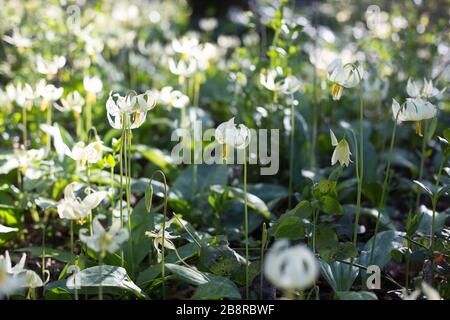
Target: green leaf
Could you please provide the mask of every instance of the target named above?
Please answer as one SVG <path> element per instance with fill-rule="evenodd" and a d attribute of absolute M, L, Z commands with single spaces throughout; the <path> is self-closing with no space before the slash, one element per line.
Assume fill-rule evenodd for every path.
<path fill-rule="evenodd" d="M 377 296 L 374 293 L 366 291 L 361 291 L 357 292 L 353 291 L 338 291 L 340 292 L 336 292 L 336 297 L 337 296 L 339 300 L 378 300 Z"/>
<path fill-rule="evenodd" d="M 332 197 L 327 195 L 322 197 L 321 198 L 319 202 L 319 206 L 322 211 L 328 214 L 337 214 L 341 215 L 345 212 L 343 208 L 337 200 Z"/>
<path fill-rule="evenodd" d="M 320 224 L 317 228 L 316 235 L 316 246 L 318 251 L 323 259 L 327 261 L 331 259 L 339 250 L 339 243 L 338 238 L 333 228 L 329 225 Z"/>
<path fill-rule="evenodd" d="M 201 272 L 193 268 L 189 268 L 181 265 L 166 263 L 165 266 L 172 274 L 176 275 L 179 279 L 188 283 L 196 286 L 207 283 L 208 282 L 208 278 Z"/>
<path fill-rule="evenodd" d="M 335 292 L 344 291 L 348 291 L 351 287 L 357 276 L 359 272 L 359 268 L 353 266 L 351 274 L 349 271 L 351 269 L 349 264 L 336 261 L 329 264 L 323 260 L 319 260 L 321 271 L 322 276 L 327 280 L 328 284 L 332 287 Z"/>
<path fill-rule="evenodd" d="M 241 203 L 245 203 L 245 195 L 243 190 L 239 188 L 233 187 L 225 187 L 221 185 L 211 185 L 211 191 L 221 194 L 226 193 L 228 197 L 237 201 Z M 265 219 L 270 219 L 271 214 L 266 204 L 259 198 L 251 193 L 247 192 L 247 203 L 248 207 L 255 210 L 261 214 Z"/>
<path fill-rule="evenodd" d="M 212 280 L 204 284 L 199 285 L 199 286 L 192 297 L 192 299 L 219 299 L 223 298 L 236 299 L 240 299 L 241 297 L 238 287 L 231 281 L 223 277 L 215 276 Z"/>
<path fill-rule="evenodd" d="M 415 180 L 412 181 L 416 184 L 424 191 L 430 196 L 433 196 L 433 193 L 430 188 L 429 189 L 426 185 L 419 181 Z"/>
<path fill-rule="evenodd" d="M 71 276 L 65 280 L 65 279 L 54 282 L 47 285 L 47 289 L 62 288 L 72 293 L 76 283 L 80 286 L 79 293 L 96 294 L 100 285 L 105 289 L 105 292 L 115 293 L 118 291 L 125 290 L 130 292 L 141 298 L 147 298 L 146 294 L 131 280 L 124 268 L 110 265 L 105 265 L 101 266 L 96 266 L 85 269 Z"/>

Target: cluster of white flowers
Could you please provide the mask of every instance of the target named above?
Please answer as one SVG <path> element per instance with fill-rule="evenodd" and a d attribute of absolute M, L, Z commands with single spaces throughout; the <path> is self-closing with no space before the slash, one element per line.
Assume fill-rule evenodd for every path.
<path fill-rule="evenodd" d="M 12 295 L 24 288 L 35 288 L 43 286 L 44 284 L 42 280 L 37 273 L 31 270 L 25 269 L 26 258 L 26 254 L 24 253 L 21 258 L 19 262 L 13 268 L 10 256 L 8 251 L 5 251 L 4 255 L 0 255 L 0 299 L 2 299 L 6 296 Z"/>
<path fill-rule="evenodd" d="M 140 127 L 146 118 L 147 112 L 155 107 L 158 97 L 158 92 L 149 90 L 144 93 L 138 95 L 131 93 L 125 96 L 121 96 L 120 94 L 110 92 L 106 105 L 108 120 L 111 126 L 116 129 L 134 129 Z"/>

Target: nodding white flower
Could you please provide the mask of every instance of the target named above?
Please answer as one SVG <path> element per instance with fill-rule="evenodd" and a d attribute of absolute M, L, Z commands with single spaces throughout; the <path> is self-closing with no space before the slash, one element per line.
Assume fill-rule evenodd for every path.
<path fill-rule="evenodd" d="M 298 245 L 289 247 L 289 241 L 285 239 L 277 240 L 266 256 L 264 267 L 264 274 L 275 286 L 283 290 L 300 290 L 308 288 L 314 284 L 319 274 L 319 269 L 318 264 L 314 255 L 310 249 L 303 245 Z"/>
<path fill-rule="evenodd" d="M 206 44 L 199 45 L 194 52 L 194 56 L 196 60 L 197 64 L 197 68 L 202 71 L 204 71 L 208 69 L 212 61 L 217 59 L 219 55 L 219 52 L 217 46 L 213 44 L 209 43 L 204 43 Z"/>
<path fill-rule="evenodd" d="M 174 52 L 184 55 L 187 57 L 191 57 L 198 46 L 199 45 L 199 41 L 196 37 L 189 35 L 185 36 L 184 36 L 180 39 L 178 39 L 174 38 L 171 43 L 171 48 L 172 48 Z"/>
<path fill-rule="evenodd" d="M 160 247 L 164 246 L 166 248 L 172 250 L 176 250 L 174 243 L 170 240 L 175 238 L 176 240 L 177 236 L 171 235 L 169 231 L 167 230 L 173 222 L 175 218 L 171 218 L 165 225 L 165 229 L 163 229 L 162 224 L 157 225 L 155 229 L 155 231 L 146 231 L 145 235 L 154 239 L 154 246 L 157 252 L 157 256 L 158 262 L 161 262 L 162 255 Z M 163 231 L 164 233 L 164 245 L 163 242 Z"/>
<path fill-rule="evenodd" d="M 271 69 L 264 73 L 260 73 L 259 79 L 261 84 L 262 85 L 267 89 L 271 91 L 275 91 L 279 92 L 282 87 L 282 82 L 280 81 L 275 81 L 278 75 L 278 74 L 277 70 Z"/>
<path fill-rule="evenodd" d="M 19 107 L 24 108 L 31 109 L 32 105 L 33 105 L 33 101 L 38 95 L 28 83 L 24 84 L 20 82 L 15 85 L 13 83 L 9 83 L 6 87 L 6 94 L 8 98 L 12 103 L 14 100 Z"/>
<path fill-rule="evenodd" d="M 0 260 L 4 260 L 6 272 L 14 277 L 20 277 L 24 280 L 24 283 L 21 283 L 21 287 L 28 287 L 35 288 L 43 286 L 43 282 L 37 273 L 31 270 L 25 269 L 26 258 L 26 254 L 24 252 L 19 262 L 13 268 L 11 261 L 10 256 L 8 251 L 5 251 L 5 256 L 0 256 Z"/>
<path fill-rule="evenodd" d="M 179 109 L 184 108 L 189 104 L 189 97 L 185 95 L 180 91 L 176 90 L 173 90 L 173 88 L 169 86 L 167 86 L 162 88 L 159 94 L 159 98 L 160 102 L 166 105 L 170 108 L 172 107 L 177 108 Z"/>
<path fill-rule="evenodd" d="M 294 76 L 287 76 L 283 81 L 281 85 L 281 91 L 286 94 L 293 94 L 298 91 L 299 91 L 301 87 L 301 83 L 299 79 L 298 81 L 298 78 Z"/>
<path fill-rule="evenodd" d="M 81 96 L 77 90 L 74 91 L 69 93 L 66 97 L 61 99 L 61 105 L 56 103 L 54 104 L 55 108 L 62 112 L 72 112 L 77 116 L 81 115 L 82 108 L 85 103 L 85 99 Z"/>
<path fill-rule="evenodd" d="M 327 71 L 329 65 L 335 60 L 337 56 L 335 52 L 328 49 L 324 48 L 317 47 L 309 50 L 309 58 L 310 62 L 314 65 L 316 69 L 323 71 Z"/>
<path fill-rule="evenodd" d="M 75 195 L 75 190 L 80 187 L 80 184 L 74 182 L 67 185 L 64 190 L 64 198 L 60 200 L 57 206 L 58 214 L 61 219 L 76 220 L 82 220 L 94 209 L 100 204 L 107 195 L 107 191 L 92 191 L 82 200 Z"/>
<path fill-rule="evenodd" d="M 78 162 L 80 166 L 84 167 L 88 164 L 94 164 L 98 162 L 102 157 L 102 153 L 105 148 L 102 141 L 95 141 L 87 145 L 82 141 L 75 143 L 71 151 L 67 146 L 65 154 L 74 160 Z"/>
<path fill-rule="evenodd" d="M 117 93 L 113 94 L 111 91 L 106 105 L 108 120 L 111 126 L 116 129 L 123 129 L 121 128 L 134 129 L 140 127 L 146 118 L 147 112 L 155 107 L 158 96 L 158 94 L 154 91 L 149 90 L 142 94 L 136 95 L 131 93 L 126 96 L 122 96 Z"/>
<path fill-rule="evenodd" d="M 201 29 L 206 32 L 210 32 L 217 28 L 218 24 L 218 20 L 216 18 L 212 18 L 212 17 L 210 18 L 204 18 L 200 19 L 199 24 L 200 29 Z"/>
<path fill-rule="evenodd" d="M 93 220 L 92 226 L 93 230 L 92 237 L 85 234 L 89 231 L 86 229 L 81 229 L 79 236 L 81 241 L 83 242 L 92 250 L 99 253 L 103 258 L 107 252 L 113 253 L 119 249 L 121 244 L 129 238 L 129 234 L 127 229 L 121 227 L 121 222 L 118 220 L 114 220 L 111 225 L 108 231 L 103 227 L 99 220 L 102 219 L 106 219 L 106 216 L 99 214 Z"/>
<path fill-rule="evenodd" d="M 103 88 L 103 84 L 100 78 L 96 76 L 92 77 L 88 76 L 90 75 L 85 75 L 83 79 L 83 85 L 85 90 L 88 94 L 88 102 L 91 103 L 95 103 L 96 99 L 96 95 L 101 92 Z"/>
<path fill-rule="evenodd" d="M 6 35 L 2 36 L 2 40 L 6 42 L 19 48 L 28 48 L 32 46 L 32 42 L 31 39 L 22 36 L 19 31 L 18 29 L 14 29 L 12 35 L 10 36 Z"/>
<path fill-rule="evenodd" d="M 197 68 L 197 64 L 195 59 L 191 58 L 186 61 L 182 59 L 180 59 L 177 64 L 173 58 L 169 58 L 168 63 L 170 72 L 177 76 L 182 77 L 184 78 L 189 77 L 195 72 Z"/>
<path fill-rule="evenodd" d="M 27 286 L 27 280 L 25 276 L 17 272 L 18 271 L 22 272 L 25 262 L 25 253 L 22 257 L 21 261 L 14 267 L 12 267 L 10 256 L 7 250 L 4 255 L 0 255 L 0 299 L 3 299 L 4 296 L 8 296 L 13 294 L 22 288 Z"/>
<path fill-rule="evenodd" d="M 330 128 L 330 134 L 332 146 L 336 147 L 335 148 L 332 157 L 331 161 L 331 165 L 332 165 L 336 164 L 339 160 L 340 165 L 343 166 L 348 166 L 351 161 L 350 157 L 352 154 L 350 151 L 349 145 L 345 138 L 344 138 L 338 142 L 338 141 L 333 131 Z"/>
<path fill-rule="evenodd" d="M 411 121 L 415 122 L 416 132 L 418 135 L 422 135 L 421 125 L 420 121 L 436 117 L 437 113 L 437 108 L 431 103 L 421 98 L 407 98 L 405 103 L 401 106 L 395 99 L 393 99 L 392 106 L 392 110 L 394 119 L 399 123 L 406 121 Z"/>
<path fill-rule="evenodd" d="M 424 79 L 423 86 L 421 87 L 419 83 L 409 78 L 407 84 L 406 90 L 408 94 L 411 98 L 422 98 L 426 99 L 437 96 L 441 94 L 445 91 L 445 88 L 440 91 L 433 86 L 432 80 L 430 80 Z"/>
<path fill-rule="evenodd" d="M 45 149 L 30 149 L 28 150 L 20 150 L 15 152 L 15 156 L 6 161 L 0 168 L 0 173 L 5 174 L 11 170 L 16 168 L 26 177 L 31 180 L 40 178 L 42 175 L 42 170 L 38 170 L 39 165 L 40 161 L 44 158 L 45 154 Z"/>
<path fill-rule="evenodd" d="M 56 123 L 52 126 L 46 124 L 42 124 L 39 126 L 41 130 L 52 137 L 54 147 L 60 161 L 62 161 L 67 152 L 71 152 L 70 151 L 67 146 L 64 142 L 58 125 Z"/>
<path fill-rule="evenodd" d="M 333 100 L 339 100 L 342 95 L 343 88 L 351 88 L 357 86 L 364 76 L 364 71 L 361 65 L 356 65 L 352 63 L 343 64 L 342 59 L 336 58 L 328 67 L 328 79 L 333 82 L 331 93 L 332 93 Z"/>
<path fill-rule="evenodd" d="M 36 87 L 36 92 L 41 96 L 43 100 L 42 104 L 41 109 L 45 110 L 50 105 L 55 101 L 56 101 L 61 98 L 62 95 L 65 89 L 61 87 L 57 87 L 52 84 L 47 84 L 45 80 L 40 80 Z"/>
<path fill-rule="evenodd" d="M 53 57 L 53 59 L 49 61 L 44 59 L 44 58 L 40 55 L 36 57 L 36 62 L 37 70 L 39 73 L 47 75 L 49 77 L 51 77 L 57 74 L 58 70 L 62 68 L 65 64 L 66 60 L 64 56 L 57 56 Z"/>
<path fill-rule="evenodd" d="M 227 146 L 233 147 L 239 149 L 243 149 L 247 147 L 250 143 L 251 135 L 250 131 L 243 123 L 238 126 L 234 123 L 234 117 L 229 120 L 220 124 L 215 131 L 215 138 L 219 144 L 224 144 Z"/>

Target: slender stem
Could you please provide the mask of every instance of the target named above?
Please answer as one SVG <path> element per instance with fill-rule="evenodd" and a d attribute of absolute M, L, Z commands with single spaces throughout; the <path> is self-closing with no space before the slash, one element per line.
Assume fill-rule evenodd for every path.
<path fill-rule="evenodd" d="M 245 227 L 245 248 L 246 264 L 245 268 L 246 280 L 246 299 L 249 299 L 249 255 L 248 234 L 248 217 L 247 196 L 247 163 L 246 148 L 244 148 L 244 215 L 245 223 L 244 221 Z"/>
<path fill-rule="evenodd" d="M 130 236 L 128 241 L 130 260 L 133 261 L 132 240 L 131 216 L 131 128 L 126 131 L 127 140 L 126 145 L 127 145 L 126 150 L 126 159 L 125 157 L 126 165 L 126 188 L 127 208 L 127 223 L 128 231 Z"/>
<path fill-rule="evenodd" d="M 52 120 L 52 105 L 49 101 L 47 108 L 47 115 L 46 124 L 50 126 L 51 126 Z M 47 151 L 50 152 L 51 146 L 51 136 L 50 134 L 51 133 L 47 134 Z"/>
<path fill-rule="evenodd" d="M 260 300 L 264 299 L 263 298 L 263 285 L 264 275 L 263 271 L 264 265 L 264 252 L 266 247 L 267 239 L 267 228 L 265 223 L 263 223 L 262 238 L 261 242 L 260 259 Z"/>
<path fill-rule="evenodd" d="M 433 210 L 432 215 L 431 229 L 430 242 L 430 248 L 432 251 L 433 247 L 435 234 L 435 223 L 436 209 L 439 197 L 439 193 L 438 190 L 441 178 L 442 171 L 447 158 L 448 157 L 444 154 L 443 154 L 441 159 L 436 181 L 435 185 L 435 189 L 433 194 L 432 203 Z"/>
<path fill-rule="evenodd" d="M 46 249 L 45 251 L 46 243 L 46 225 L 45 218 L 44 219 L 42 234 L 42 259 L 41 264 L 42 264 L 41 268 L 42 274 L 42 279 L 45 279 L 45 261 Z M 45 212 L 44 211 L 44 216 L 45 216 Z"/>
<path fill-rule="evenodd" d="M 98 290 L 98 298 L 99 300 L 103 300 L 103 278 L 102 274 L 103 268 L 103 258 L 101 255 L 99 262 L 99 276 L 100 282 Z"/>
<path fill-rule="evenodd" d="M 316 251 L 316 233 L 318 218 L 319 214 L 319 210 L 318 209 L 314 209 L 313 212 L 313 228 L 312 241 L 312 245 L 313 253 L 317 252 Z"/>
<path fill-rule="evenodd" d="M 119 167 L 120 174 L 120 178 L 119 182 L 120 184 L 119 199 L 119 203 L 120 221 L 121 229 L 123 226 L 123 151 L 124 147 L 125 131 L 126 130 L 122 129 L 121 140 L 119 154 L 119 163 L 120 169 Z M 123 247 L 121 250 L 121 265 L 123 268 L 124 264 L 124 256 Z"/>
<path fill-rule="evenodd" d="M 163 213 L 162 237 L 161 260 L 161 265 L 162 287 L 162 297 L 163 301 L 166 297 L 165 278 L 165 238 L 166 220 L 167 216 L 168 196 L 168 187 L 167 180 L 166 176 L 162 170 L 155 170 L 157 171 L 153 172 L 150 178 L 149 182 L 150 186 L 152 182 L 155 174 L 159 174 L 162 176 L 164 184 L 164 193 L 165 195 Z M 177 219 L 179 218 L 174 215 Z"/>
<path fill-rule="evenodd" d="M 429 128 L 429 124 L 428 120 L 425 120 L 424 134 L 422 142 L 421 153 L 420 161 L 419 174 L 417 180 L 421 181 L 423 176 L 424 170 L 424 165 L 426 157 L 426 149 L 428 140 Z M 416 196 L 416 200 L 414 210 L 415 208 L 415 212 L 419 206 L 421 193 L 419 191 Z"/>
<path fill-rule="evenodd" d="M 289 184 L 288 205 L 288 209 L 291 209 L 293 182 L 293 173 L 294 153 L 295 131 L 295 118 L 294 99 L 293 94 L 291 94 L 291 122 L 290 143 L 290 148 L 289 169 Z"/>
<path fill-rule="evenodd" d="M 360 215 L 361 207 L 361 203 L 362 187 L 363 181 L 364 161 L 363 157 L 364 151 L 364 139 L 363 118 L 364 110 L 363 97 L 361 92 L 360 103 L 360 113 L 359 144 L 359 158 L 358 160 L 359 164 L 359 168 L 357 192 L 357 200 L 355 218 L 354 226 L 353 243 L 355 247 L 357 246 L 358 232 L 358 227 Z"/>
<path fill-rule="evenodd" d="M 86 120 L 85 118 L 86 124 L 86 132 L 87 132 L 91 129 L 92 125 L 92 104 L 90 100 L 90 99 L 89 95 L 86 100 L 87 101 L 86 106 Z"/>
<path fill-rule="evenodd" d="M 372 243 L 370 258 L 370 263 L 373 264 L 373 259 L 377 236 L 378 234 L 381 215 L 382 210 L 384 210 L 388 191 L 388 183 L 390 179 L 390 172 L 392 157 L 392 153 L 395 142 L 396 133 L 397 127 L 397 121 L 394 121 L 394 125 L 391 137 L 390 146 L 389 148 L 388 159 L 382 189 L 382 191 L 378 208 L 378 212 L 377 217 L 374 234 L 374 239 Z"/>
<path fill-rule="evenodd" d="M 27 148 L 27 109 L 25 105 L 22 109 L 22 115 L 23 133 L 23 144 L 26 150 Z"/>
<path fill-rule="evenodd" d="M 73 220 L 70 220 L 70 250 L 72 255 L 72 259 L 73 263 L 75 261 L 74 244 L 74 231 Z"/>

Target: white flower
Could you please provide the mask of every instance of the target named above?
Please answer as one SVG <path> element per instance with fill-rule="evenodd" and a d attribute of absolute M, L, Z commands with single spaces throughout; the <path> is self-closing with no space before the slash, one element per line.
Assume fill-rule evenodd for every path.
<path fill-rule="evenodd" d="M 15 85 L 10 82 L 6 87 L 6 94 L 8 98 L 11 102 L 14 100 L 19 107 L 24 108 L 30 109 L 32 105 L 33 101 L 38 95 L 28 83 L 23 84 L 19 82 Z"/>
<path fill-rule="evenodd" d="M 20 33 L 18 29 L 14 29 L 12 35 L 12 36 L 5 35 L 1 38 L 6 42 L 19 48 L 28 48 L 32 46 L 32 42 L 31 39 L 23 37 Z"/>
<path fill-rule="evenodd" d="M 173 88 L 169 86 L 167 86 L 162 88 L 159 94 L 159 100 L 164 104 L 170 107 L 179 108 L 177 109 L 185 108 L 189 103 L 189 97 L 183 94 L 181 91 L 177 90 L 173 90 Z"/>
<path fill-rule="evenodd" d="M 6 251 L 5 255 L 0 255 L 0 298 L 1 300 L 4 296 L 8 296 L 13 294 L 22 288 L 27 286 L 27 279 L 23 275 L 18 273 L 23 272 L 23 268 L 25 263 L 25 253 L 22 257 L 20 262 L 14 268 L 12 266 L 8 251 Z"/>
<path fill-rule="evenodd" d="M 184 55 L 189 56 L 191 56 L 196 48 L 199 44 L 199 40 L 195 37 L 188 35 L 190 36 L 185 36 L 180 39 L 178 39 L 174 38 L 171 43 L 171 46 L 174 52 Z"/>
<path fill-rule="evenodd" d="M 210 32 L 217 28 L 218 24 L 218 20 L 215 18 L 201 18 L 199 22 L 199 26 L 202 30 L 206 32 Z"/>
<path fill-rule="evenodd" d="M 339 100 L 342 94 L 343 88 L 351 88 L 357 86 L 364 76 L 364 71 L 361 65 L 357 66 L 352 63 L 343 64 L 342 60 L 340 58 L 336 58 L 328 67 L 328 79 L 333 82 L 332 90 L 332 94 L 333 100 Z"/>
<path fill-rule="evenodd" d="M 170 72 L 174 74 L 175 75 L 182 77 L 189 77 L 195 72 L 197 68 L 197 65 L 196 60 L 192 59 L 194 58 L 188 59 L 187 61 L 180 59 L 177 64 L 173 58 L 169 58 L 168 63 Z"/>
<path fill-rule="evenodd" d="M 57 206 L 58 213 L 59 217 L 63 219 L 76 220 L 84 219 L 91 211 L 96 208 L 107 195 L 107 191 L 94 191 L 90 193 L 82 200 L 75 195 L 75 189 L 78 185 L 75 181 L 65 187 L 64 192 L 64 199 L 60 200 Z"/>
<path fill-rule="evenodd" d="M 293 94 L 301 89 L 301 82 L 294 76 L 287 76 L 283 81 L 281 85 L 281 91 L 286 94 Z"/>
<path fill-rule="evenodd" d="M 425 295 L 427 300 L 442 300 L 438 291 L 431 286 L 425 282 L 422 282 L 421 286 L 422 288 L 422 290 Z"/>
<path fill-rule="evenodd" d="M 144 93 L 139 95 L 128 94 L 128 95 L 124 97 L 117 93 L 115 94 L 110 93 L 106 105 L 108 120 L 111 126 L 116 129 L 128 128 L 133 129 L 140 127 L 146 118 L 147 112 L 155 107 L 158 96 L 156 92 L 149 90 Z"/>
<path fill-rule="evenodd" d="M 408 94 L 411 98 L 422 98 L 426 99 L 437 96 L 441 94 L 445 91 L 445 87 L 444 89 L 440 91 L 433 86 L 432 80 L 430 80 L 424 79 L 423 86 L 421 87 L 419 83 L 409 78 L 407 84 L 406 90 Z"/>
<path fill-rule="evenodd" d="M 162 224 L 158 225 L 156 228 L 157 232 L 153 231 L 148 231 L 144 234 L 149 237 L 154 238 L 154 246 L 157 252 L 157 256 L 158 262 L 162 262 L 161 261 L 162 256 L 160 247 L 162 247 L 163 245 L 163 233 L 164 231 L 164 247 L 171 250 L 176 250 L 175 246 L 171 240 L 177 238 L 177 236 L 175 236 L 171 235 L 169 231 L 166 229 L 170 227 L 175 218 L 171 218 L 167 223 L 166 222 L 165 229 L 162 228 Z"/>
<path fill-rule="evenodd" d="M 280 81 L 275 81 L 278 75 L 278 71 L 272 69 L 264 73 L 260 73 L 259 78 L 261 84 L 267 89 L 271 91 L 280 91 L 282 84 Z"/>
<path fill-rule="evenodd" d="M 225 144 L 225 145 L 239 149 L 244 149 L 249 145 L 251 137 L 250 131 L 244 124 L 240 124 L 238 128 L 234 122 L 234 117 L 229 120 L 221 124 L 216 128 L 215 133 L 215 139 L 221 144 Z"/>
<path fill-rule="evenodd" d="M 324 48 L 314 48 L 316 49 L 311 49 L 309 53 L 309 59 L 312 64 L 319 70 L 327 71 L 328 67 L 336 58 L 336 53 L 328 49 Z"/>
<path fill-rule="evenodd" d="M 66 155 L 79 163 L 83 167 L 89 164 L 93 164 L 98 162 L 102 157 L 102 153 L 105 148 L 102 141 L 95 141 L 87 145 L 82 141 L 75 143 L 71 151 L 68 147 L 66 150 Z"/>
<path fill-rule="evenodd" d="M 46 124 L 42 124 L 38 127 L 47 134 L 48 134 L 52 137 L 54 147 L 60 161 L 62 161 L 63 160 L 66 153 L 70 152 L 69 148 L 67 146 L 63 141 L 61 133 L 58 125 L 56 123 L 52 126 Z"/>
<path fill-rule="evenodd" d="M 62 112 L 72 112 L 77 115 L 81 114 L 82 108 L 85 102 L 84 98 L 81 96 L 77 90 L 74 91 L 69 93 L 66 98 L 62 98 L 61 101 L 61 105 L 60 105 L 56 103 L 54 104 L 55 108 Z"/>
<path fill-rule="evenodd" d="M 436 117 L 437 113 L 437 108 L 431 103 L 421 98 L 408 98 L 402 107 L 394 98 L 392 104 L 392 110 L 394 119 L 399 123 L 406 121 L 414 121 L 416 124 L 416 132 L 418 135 L 422 135 L 421 129 L 421 125 L 420 121 Z"/>
<path fill-rule="evenodd" d="M 46 104 L 47 104 L 51 103 L 60 99 L 65 89 L 61 87 L 57 87 L 52 84 L 47 84 L 45 80 L 41 80 L 37 85 L 36 88 L 36 92 L 42 97 Z"/>
<path fill-rule="evenodd" d="M 50 61 L 43 59 L 43 57 L 39 55 L 36 59 L 37 72 L 47 75 L 49 77 L 56 75 L 59 69 L 60 69 L 65 65 L 66 61 L 65 57 L 63 56 L 56 56 L 51 60 Z"/>
<path fill-rule="evenodd" d="M 91 237 L 85 234 L 89 231 L 86 229 L 81 229 L 79 236 L 81 241 L 83 242 L 92 250 L 99 253 L 103 258 L 107 252 L 113 253 L 119 249 L 121 244 L 127 240 L 129 236 L 127 228 L 121 228 L 121 224 L 119 220 L 114 220 L 111 225 L 108 231 L 103 227 L 99 220 L 107 218 L 101 214 L 96 216 L 93 220 L 93 233 Z"/>
<path fill-rule="evenodd" d="M 336 164 L 339 160 L 340 165 L 343 166 L 348 166 L 350 162 L 352 162 L 350 158 L 351 154 L 349 146 L 345 138 L 338 142 L 336 137 L 332 130 L 330 128 L 330 134 L 332 146 L 336 147 L 335 148 L 332 157 L 331 161 L 331 165 L 332 165 Z"/>
<path fill-rule="evenodd" d="M 297 245 L 289 248 L 289 240 L 283 239 L 275 242 L 266 257 L 264 267 L 264 274 L 275 286 L 283 290 L 300 290 L 308 288 L 314 284 L 319 274 L 319 268 L 314 255 L 309 248 L 303 245 Z"/>
<path fill-rule="evenodd" d="M 90 93 L 97 94 L 101 92 L 103 88 L 103 84 L 100 78 L 96 76 L 92 77 L 87 76 L 89 75 L 85 75 L 83 79 L 83 84 L 85 91 Z"/>

